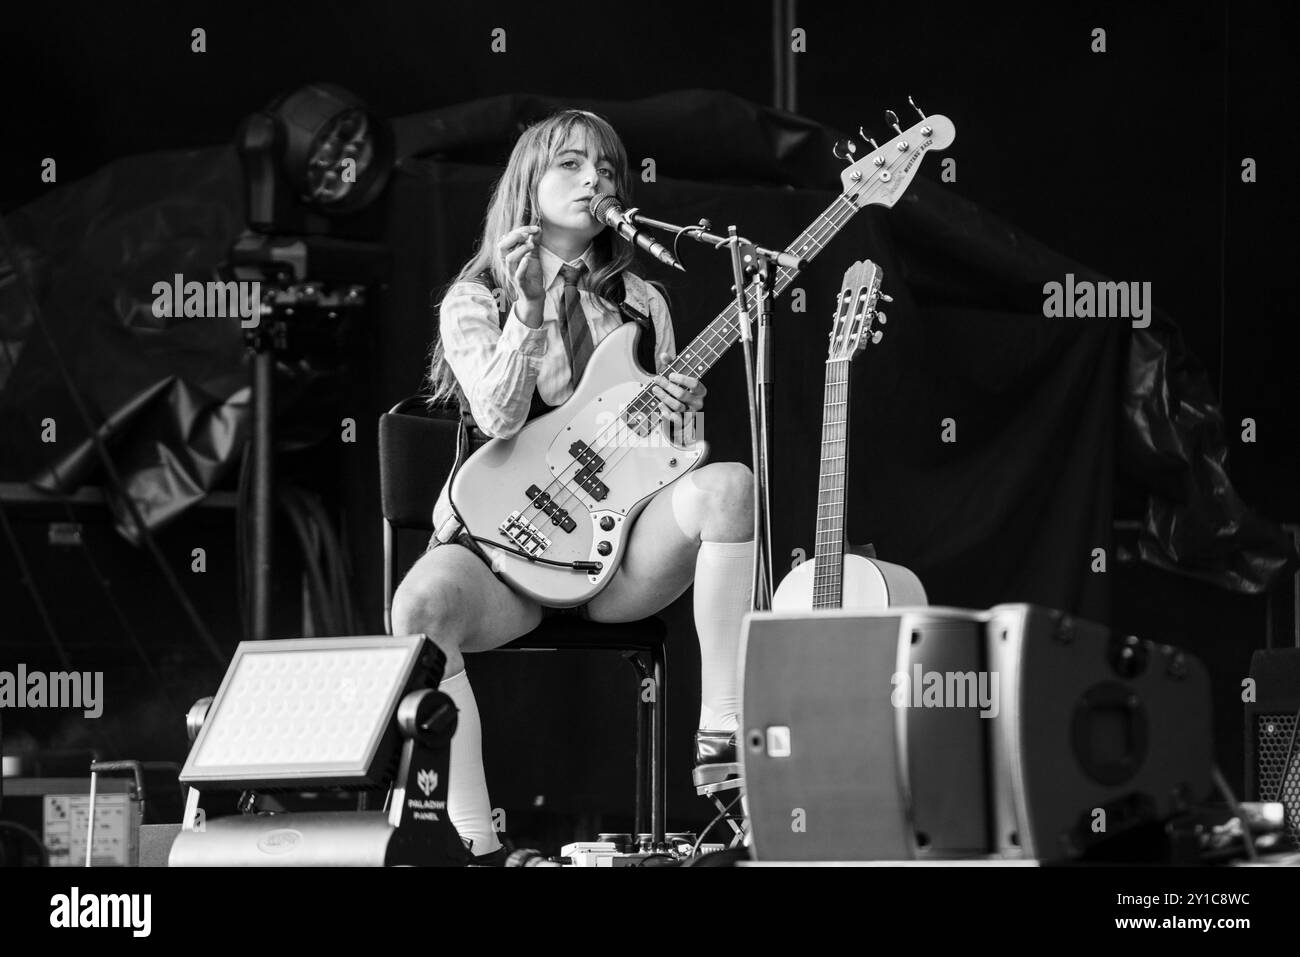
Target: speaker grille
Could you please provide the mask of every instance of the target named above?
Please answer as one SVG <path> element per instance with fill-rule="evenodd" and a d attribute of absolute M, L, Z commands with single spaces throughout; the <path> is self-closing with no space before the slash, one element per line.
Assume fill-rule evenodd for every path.
<path fill-rule="evenodd" d="M 1288 768 L 1284 768 L 1291 737 L 1296 725 L 1297 715 L 1293 713 L 1261 713 L 1256 715 L 1256 739 L 1258 743 L 1257 762 L 1259 799 L 1266 801 L 1281 800 L 1285 805 L 1286 832 L 1293 847 L 1300 847 L 1300 735 L 1298 735 Z"/>

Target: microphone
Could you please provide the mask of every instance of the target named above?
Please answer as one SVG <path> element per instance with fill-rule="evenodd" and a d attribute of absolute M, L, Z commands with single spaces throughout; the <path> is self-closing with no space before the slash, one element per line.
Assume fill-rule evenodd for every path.
<path fill-rule="evenodd" d="M 684 272 L 685 270 L 668 249 L 656 240 L 638 230 L 619 199 L 611 194 L 597 193 L 590 201 L 589 211 L 593 218 L 609 226 L 627 242 L 634 243 L 664 264 Z"/>

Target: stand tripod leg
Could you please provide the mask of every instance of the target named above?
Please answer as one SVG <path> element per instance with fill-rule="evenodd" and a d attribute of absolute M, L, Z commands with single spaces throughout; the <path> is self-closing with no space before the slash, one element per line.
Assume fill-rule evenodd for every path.
<path fill-rule="evenodd" d="M 725 820 L 732 832 L 728 847 L 733 848 L 743 845 L 748 832 L 748 823 L 743 812 L 743 778 L 739 777 L 741 767 L 737 764 L 721 764 L 697 768 L 695 776 L 697 794 L 709 799 L 718 812 L 718 820 Z"/>

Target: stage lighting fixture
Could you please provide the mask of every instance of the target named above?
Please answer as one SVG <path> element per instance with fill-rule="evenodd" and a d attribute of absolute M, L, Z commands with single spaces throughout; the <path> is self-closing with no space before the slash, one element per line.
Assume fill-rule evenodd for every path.
<path fill-rule="evenodd" d="M 276 98 L 264 109 L 245 118 L 235 140 L 245 172 L 248 223 L 252 229 L 265 233 L 347 233 L 357 239 L 356 232 L 327 221 L 359 212 L 375 200 L 387 184 L 393 165 L 393 136 L 388 123 L 370 113 L 361 99 L 332 83 L 315 83 Z"/>
<path fill-rule="evenodd" d="M 253 404 L 250 555 L 246 559 L 250 584 L 248 634 L 255 639 L 268 638 L 273 555 L 272 514 L 274 498 L 273 434 L 274 376 L 277 355 L 299 357 L 313 344 L 333 348 L 341 325 L 369 305 L 368 288 L 383 285 L 391 271 L 391 253 L 384 244 L 386 205 L 379 200 L 392 174 L 395 139 L 387 122 L 371 113 L 358 97 L 331 83 L 314 83 L 282 96 L 241 121 L 235 143 L 243 167 L 248 229 L 233 243 L 223 279 L 259 283 L 260 321 L 243 331 L 251 352 Z"/>
<path fill-rule="evenodd" d="M 198 703 L 186 720 L 195 740 L 179 780 L 189 788 L 183 825 L 170 853 L 170 866 L 217 865 L 250 866 L 464 864 L 468 855 L 447 814 L 448 757 L 457 711 L 449 698 L 435 690 L 442 677 L 446 657 L 426 636 L 416 635 L 258 641 L 241 643 L 215 697 Z M 387 811 L 256 813 L 258 796 L 278 791 L 339 789 L 361 793 L 388 786 Z M 242 792 L 245 814 L 208 819 L 199 805 L 203 795 L 225 794 L 232 798 Z"/>

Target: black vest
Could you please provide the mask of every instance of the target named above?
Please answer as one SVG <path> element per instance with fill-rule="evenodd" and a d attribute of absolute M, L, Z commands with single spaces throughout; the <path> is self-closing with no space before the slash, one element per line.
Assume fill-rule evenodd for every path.
<path fill-rule="evenodd" d="M 619 310 L 624 322 L 636 322 L 642 327 L 637 349 L 637 359 L 644 370 L 652 374 L 657 371 L 656 354 L 656 333 L 652 319 L 625 302 L 626 292 L 621 273 L 616 279 L 612 292 L 612 300 Z M 475 424 L 463 390 L 458 383 L 458 393 L 462 419 L 470 432 L 471 439 L 477 442 L 486 441 L 487 437 Z M 535 387 L 525 422 L 556 408 L 543 400 Z M 474 281 L 486 286 L 490 290 L 495 286 L 490 270 L 484 270 Z M 509 310 L 499 310 L 499 325 L 504 326 Z"/>

